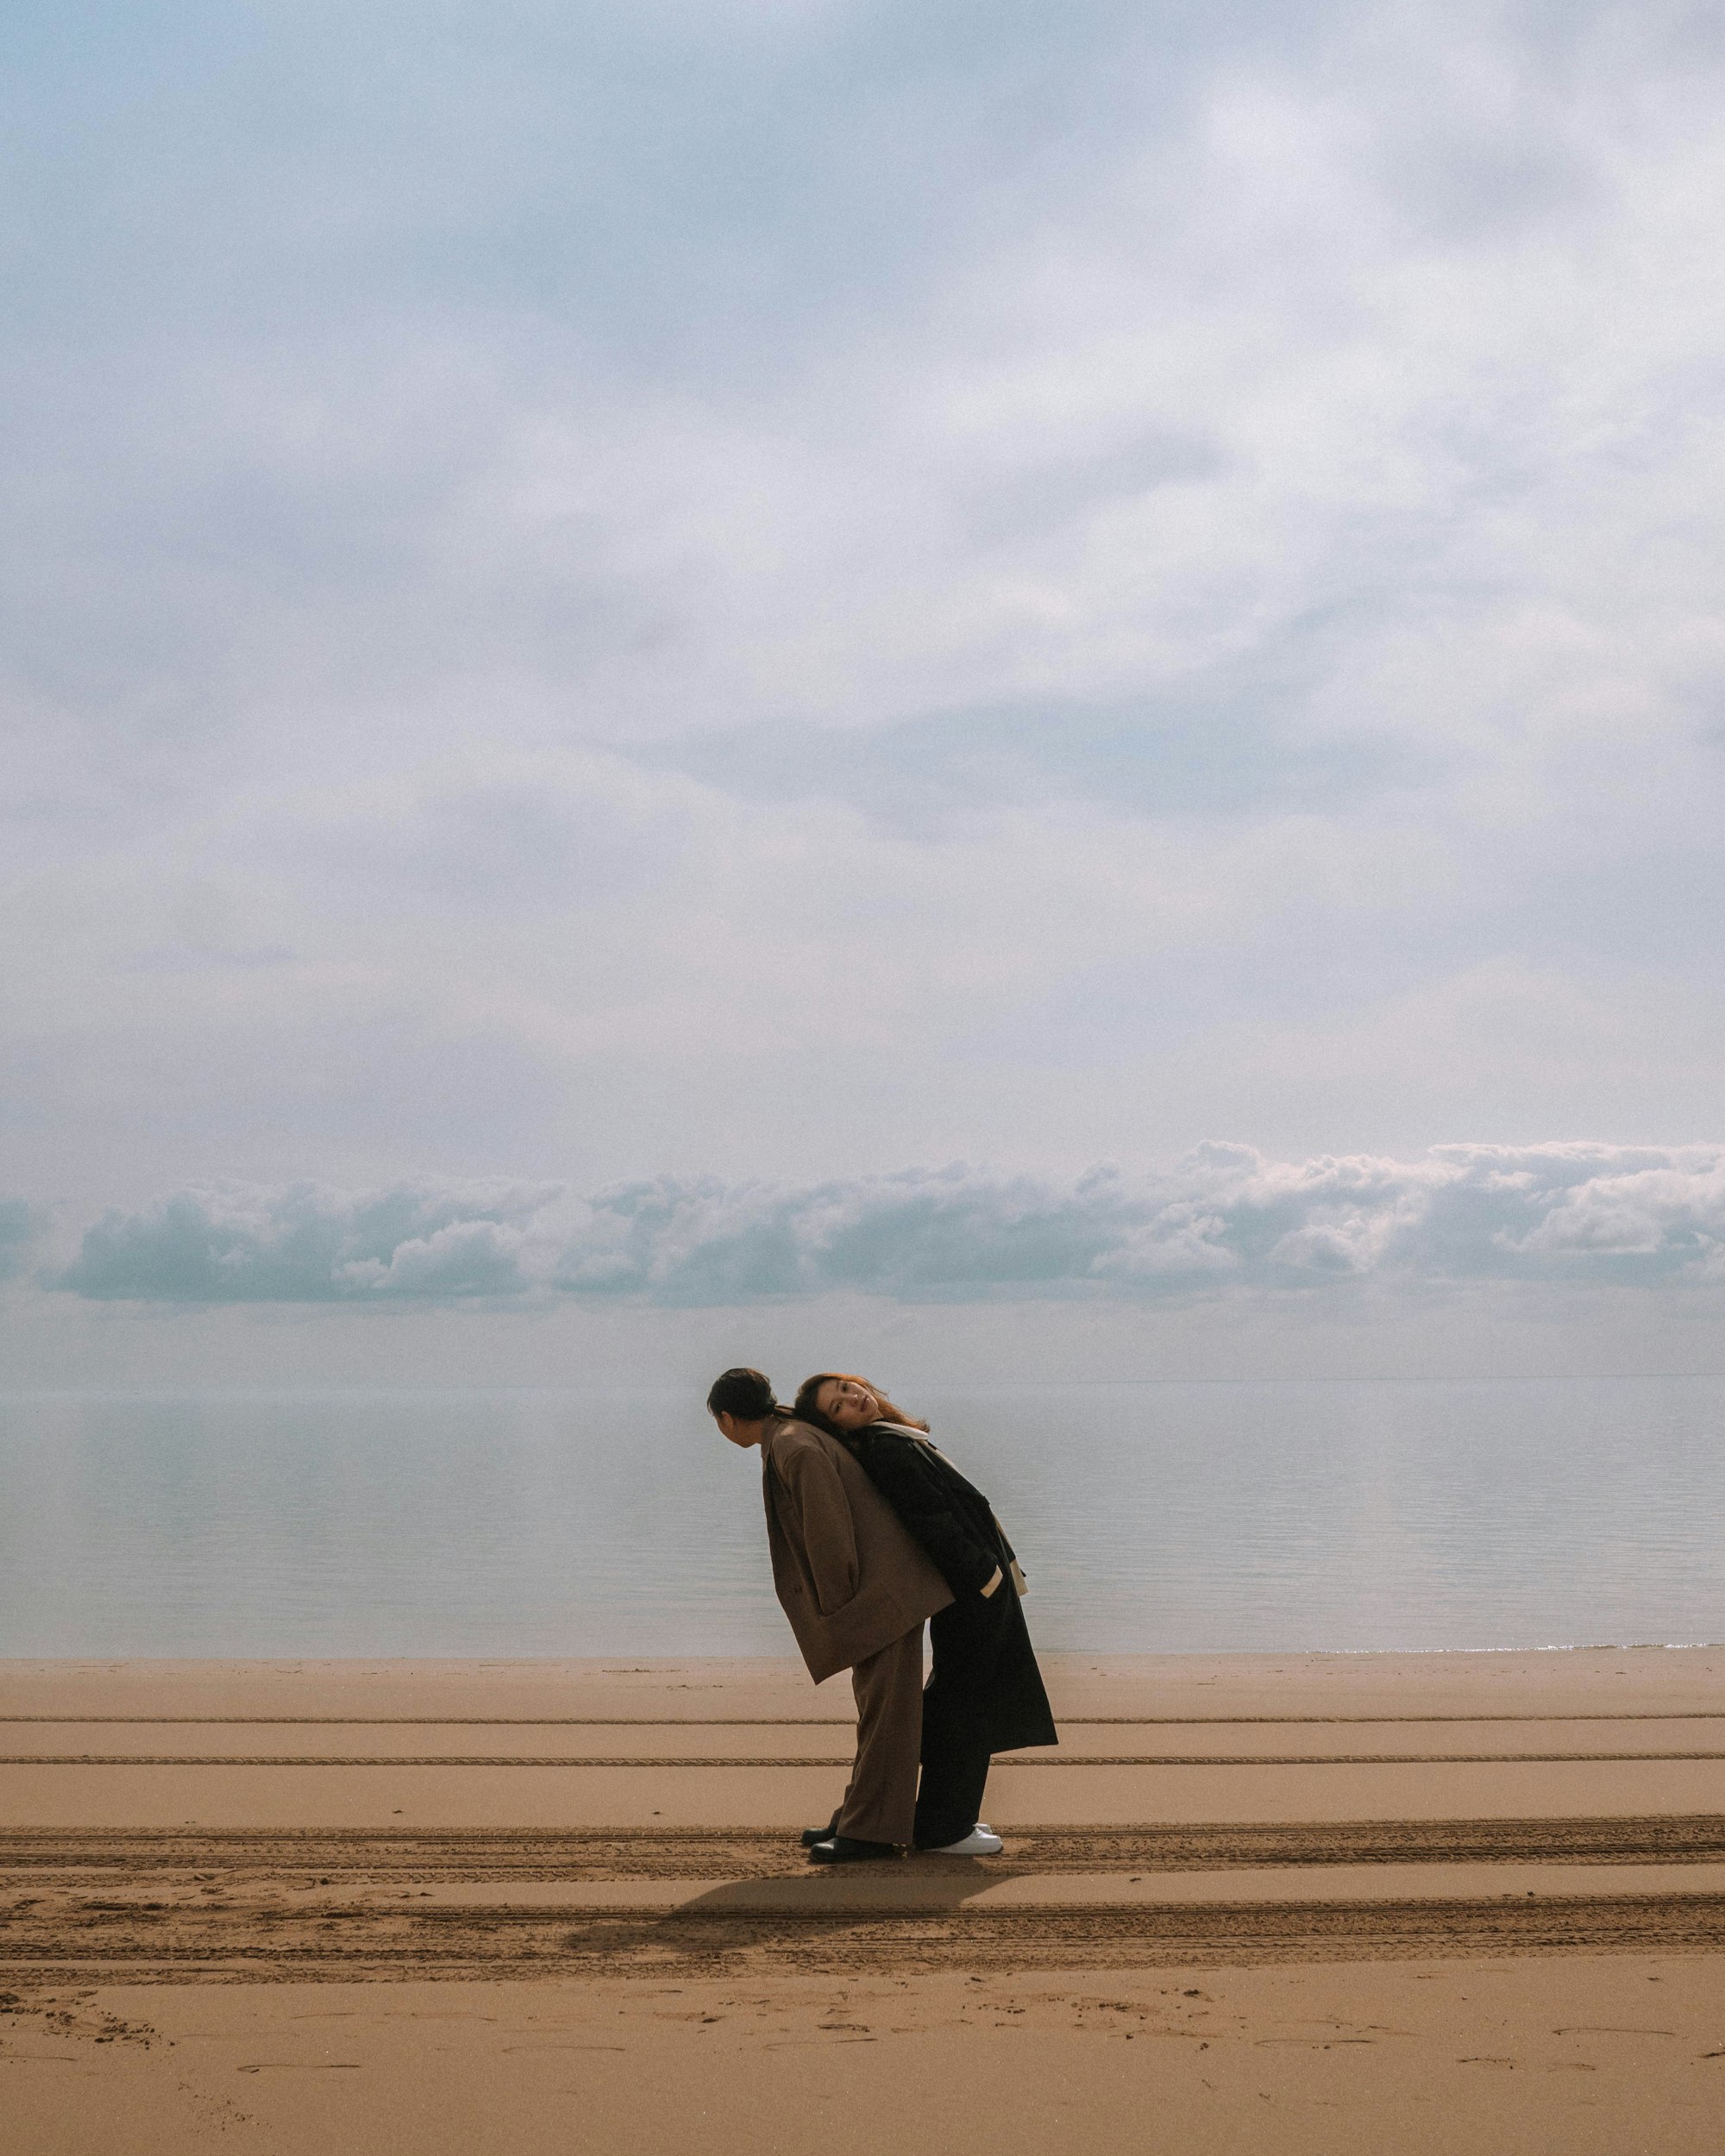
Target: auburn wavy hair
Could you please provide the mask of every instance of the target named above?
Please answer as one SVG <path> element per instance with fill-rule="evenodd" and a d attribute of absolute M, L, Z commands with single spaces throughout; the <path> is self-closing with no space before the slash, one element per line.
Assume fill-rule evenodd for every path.
<path fill-rule="evenodd" d="M 823 1372 L 806 1378 L 797 1390 L 793 1412 L 795 1417 L 840 1438 L 844 1433 L 822 1413 L 818 1405 L 818 1396 L 823 1385 L 837 1378 L 865 1385 L 878 1401 L 883 1419 L 925 1432 L 930 1426 L 925 1420 L 909 1414 L 894 1405 L 872 1382 L 854 1373 Z"/>

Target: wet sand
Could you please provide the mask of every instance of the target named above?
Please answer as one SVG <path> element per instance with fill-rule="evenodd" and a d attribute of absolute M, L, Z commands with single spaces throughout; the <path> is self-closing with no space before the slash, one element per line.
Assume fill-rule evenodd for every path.
<path fill-rule="evenodd" d="M 1281 2150 L 1715 2151 L 1725 2105 L 1725 1650 L 1408 1657 L 1050 1658 L 1062 1747 L 999 1762 L 988 1802 L 1008 1851 L 994 1861 L 922 1858 L 832 1876 L 807 1867 L 790 1831 L 828 1815 L 849 1754 L 848 1686 L 812 1687 L 789 1662 L 0 1664 L 0 2110 L 21 2153 L 367 2149 L 480 2153 L 664 2149 L 693 2136 L 714 2150 L 1045 2150 L 1051 2135 L 1099 2149 Z"/>

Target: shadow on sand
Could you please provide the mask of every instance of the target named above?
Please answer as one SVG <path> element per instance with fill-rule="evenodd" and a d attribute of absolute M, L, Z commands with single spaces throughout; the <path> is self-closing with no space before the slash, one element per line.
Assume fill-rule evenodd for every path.
<path fill-rule="evenodd" d="M 568 1939 L 568 1951 L 585 1956 L 688 1959 L 691 1954 L 733 1954 L 752 1948 L 812 1949 L 827 1952 L 843 1937 L 927 1923 L 935 1927 L 1003 1879 L 1028 1875 L 991 1861 L 986 1867 L 975 1859 L 916 1858 L 832 1871 L 812 1866 L 806 1876 L 725 1882 L 708 1889 L 656 1916 L 622 1911 L 583 1923 Z"/>

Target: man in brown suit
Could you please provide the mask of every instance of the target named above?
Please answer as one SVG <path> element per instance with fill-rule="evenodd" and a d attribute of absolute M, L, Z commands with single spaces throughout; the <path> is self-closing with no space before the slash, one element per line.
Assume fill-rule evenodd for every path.
<path fill-rule="evenodd" d="M 769 1382 L 756 1369 L 733 1368 L 714 1382 L 707 1403 L 723 1433 L 739 1447 L 762 1447 L 768 1533 L 776 1591 L 814 1682 L 850 1668 L 857 1711 L 857 1745 L 850 1783 L 830 1827 L 804 1833 L 812 1862 L 831 1865 L 889 1856 L 913 1841 L 922 1713 L 922 1634 L 924 1620 L 954 1601 L 944 1580 L 844 1447 L 776 1405 Z"/>

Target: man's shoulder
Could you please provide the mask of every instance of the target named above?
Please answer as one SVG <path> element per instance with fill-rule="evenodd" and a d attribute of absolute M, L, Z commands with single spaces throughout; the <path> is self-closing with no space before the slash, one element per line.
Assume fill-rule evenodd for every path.
<path fill-rule="evenodd" d="M 770 1425 L 762 1443 L 775 1459 L 783 1460 L 815 1453 L 829 1457 L 842 1451 L 830 1436 L 806 1423 L 788 1416 Z"/>

